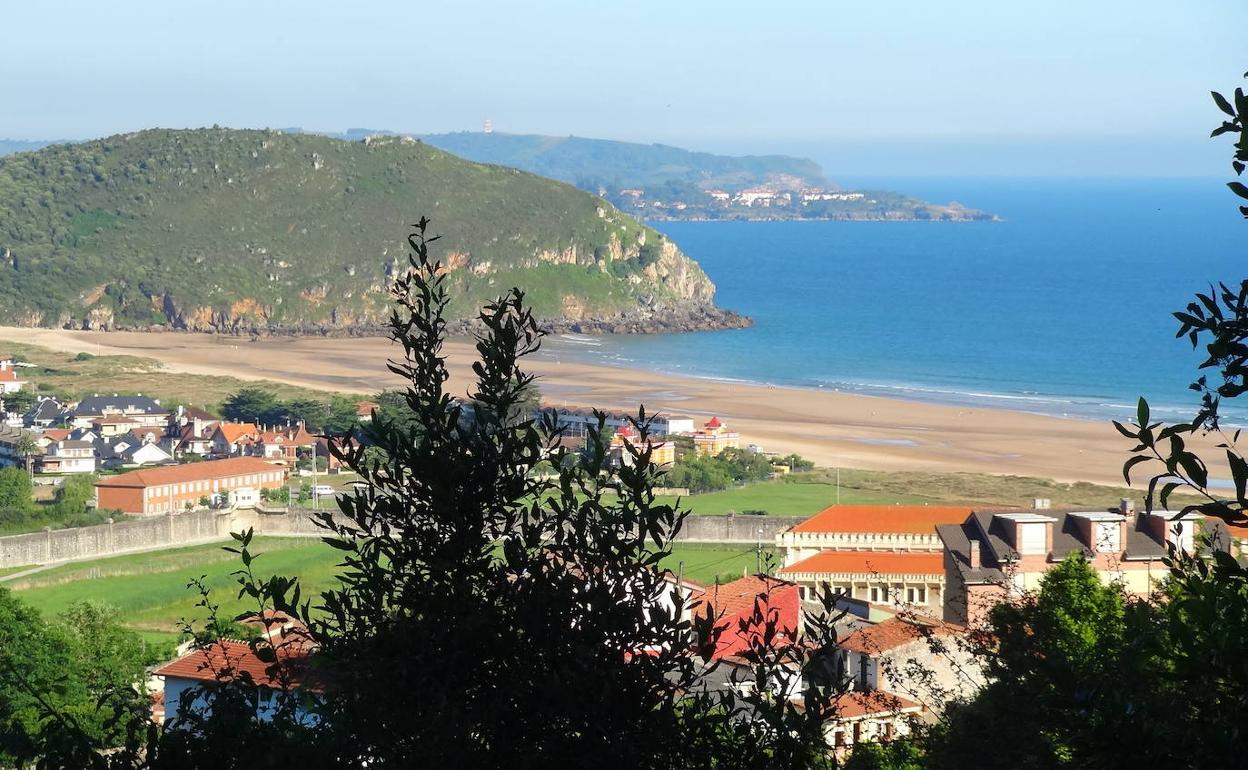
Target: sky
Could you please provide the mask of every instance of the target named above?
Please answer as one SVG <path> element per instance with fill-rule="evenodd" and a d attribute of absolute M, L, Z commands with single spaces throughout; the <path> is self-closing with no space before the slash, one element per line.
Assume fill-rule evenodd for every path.
<path fill-rule="evenodd" d="M 293 127 L 329 131 L 360 127 L 422 133 L 479 129 L 488 117 L 498 131 L 612 138 L 739 154 L 792 153 L 815 158 L 832 175 L 1224 175 L 1230 150 L 1207 137 L 1219 119 L 1208 92 L 1239 87 L 1248 64 L 1248 3 L 1243 0 L 1011 0 L 823 0 L 807 2 L 664 1 L 402 2 L 398 0 L 175 3 L 44 0 L 0 5 L 5 51 L 0 60 L 0 138 L 81 139 L 155 126 Z"/>

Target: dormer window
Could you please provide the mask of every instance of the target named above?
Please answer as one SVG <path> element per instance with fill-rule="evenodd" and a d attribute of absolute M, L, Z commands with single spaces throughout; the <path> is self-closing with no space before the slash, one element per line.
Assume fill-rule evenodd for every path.
<path fill-rule="evenodd" d="M 1123 523 L 1126 518 L 1121 512 L 1096 511 L 1071 513 L 1070 517 L 1076 521 L 1078 533 L 1083 545 L 1093 552 L 1102 553 L 1120 553 L 1123 549 Z"/>
<path fill-rule="evenodd" d="M 1009 545 L 1021 555 L 1045 555 L 1049 552 L 1051 543 L 1050 528 L 1056 519 L 1052 517 L 1033 513 L 1000 514 L 996 516 L 1007 524 L 1007 532 L 1013 536 Z"/>

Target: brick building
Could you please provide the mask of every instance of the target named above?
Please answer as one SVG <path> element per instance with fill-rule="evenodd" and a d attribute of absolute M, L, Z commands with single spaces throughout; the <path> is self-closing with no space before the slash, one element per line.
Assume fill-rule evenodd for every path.
<path fill-rule="evenodd" d="M 257 457 L 242 457 L 139 470 L 101 479 L 96 485 L 97 508 L 120 510 L 127 514 L 148 515 L 179 512 L 199 505 L 204 498 L 225 497 L 243 490 L 273 489 L 282 487 L 286 480 L 286 470 Z"/>

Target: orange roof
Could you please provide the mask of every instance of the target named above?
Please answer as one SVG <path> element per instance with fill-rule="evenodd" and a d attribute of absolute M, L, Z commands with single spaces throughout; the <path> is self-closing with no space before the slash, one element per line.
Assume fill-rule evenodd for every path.
<path fill-rule="evenodd" d="M 248 677 L 256 685 L 273 688 L 281 688 L 283 684 L 278 677 L 269 676 L 270 664 L 259 659 L 251 649 L 248 643 L 229 639 L 221 639 L 202 649 L 196 650 L 163 666 L 155 671 L 155 675 L 209 682 L 217 681 L 228 682 Z M 297 687 L 310 652 L 304 645 L 278 644 L 277 650 L 285 665 L 298 666 L 290 671 L 289 684 Z"/>
<path fill-rule="evenodd" d="M 220 432 L 227 443 L 235 443 L 245 437 L 257 435 L 259 432 L 257 426 L 252 423 L 222 422 L 216 427 Z"/>
<path fill-rule="evenodd" d="M 935 527 L 940 524 L 961 524 L 970 516 L 972 509 L 968 507 L 911 505 L 848 505 L 833 505 L 792 528 L 793 532 L 854 533 L 890 533 L 935 534 Z"/>
<path fill-rule="evenodd" d="M 880 654 L 917 640 L 936 634 L 946 634 L 954 632 L 954 627 L 942 623 L 920 624 L 896 617 L 892 617 L 872 626 L 861 628 L 849 634 L 836 645 L 840 648 L 852 652 L 869 655 Z"/>
<path fill-rule="evenodd" d="M 721 422 L 717 416 L 712 416 L 712 418 L 704 424 L 704 428 L 712 429 L 717 428 L 722 426 Z"/>
<path fill-rule="evenodd" d="M 358 416 L 363 417 L 370 416 L 375 410 L 379 409 L 380 405 L 377 402 L 365 400 L 356 403 L 356 412 Z"/>
<path fill-rule="evenodd" d="M 216 479 L 252 473 L 271 471 L 278 469 L 275 465 L 257 457 L 242 457 L 136 470 L 115 476 L 102 478 L 96 483 L 96 487 L 136 487 L 140 488 L 163 484 Z"/>
<path fill-rule="evenodd" d="M 797 591 L 795 583 L 768 576 L 749 576 L 723 585 L 706 587 L 697 603 L 706 602 L 710 604 L 715 615 L 734 616 L 742 612 L 753 611 L 756 598 L 761 594 L 787 589 Z"/>
<path fill-rule="evenodd" d="M 909 552 L 842 551 L 825 550 L 781 569 L 781 573 L 888 574 L 900 574 L 944 576 L 943 553 Z"/>
<path fill-rule="evenodd" d="M 20 381 L 15 370 L 5 368 L 7 369 L 0 370 L 0 381 L 8 381 L 13 382 Z"/>
<path fill-rule="evenodd" d="M 69 429 L 45 429 L 42 434 L 45 437 L 52 441 L 59 441 L 67 439 L 72 431 Z"/>
<path fill-rule="evenodd" d="M 893 714 L 906 710 L 922 709 L 920 704 L 884 691 L 875 690 L 870 692 L 850 691 L 837 698 L 835 702 L 837 717 L 843 719 L 850 719 L 872 715 Z"/>

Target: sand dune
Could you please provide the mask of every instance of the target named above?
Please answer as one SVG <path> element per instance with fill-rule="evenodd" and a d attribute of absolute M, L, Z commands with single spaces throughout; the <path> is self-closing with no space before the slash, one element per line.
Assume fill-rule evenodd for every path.
<path fill-rule="evenodd" d="M 771 451 L 797 451 L 823 465 L 889 470 L 973 471 L 1122 484 L 1120 469 L 1129 447 L 1108 423 L 1048 417 L 999 410 L 955 407 L 802 389 L 730 383 L 560 360 L 544 351 L 530 359 L 530 369 L 540 376 L 544 399 L 552 404 L 635 410 L 640 402 L 649 410 L 705 418 L 718 415 L 743 434 L 743 439 Z M 35 344 L 71 353 L 126 354 L 160 359 L 171 372 L 229 375 L 247 379 L 273 380 L 319 389 L 369 393 L 401 383 L 385 367 L 386 360 L 402 351 L 383 338 L 248 338 L 176 333 L 91 332 L 0 327 L 0 339 Z M 473 349 L 468 341 L 448 343 L 454 392 L 467 393 Z"/>

